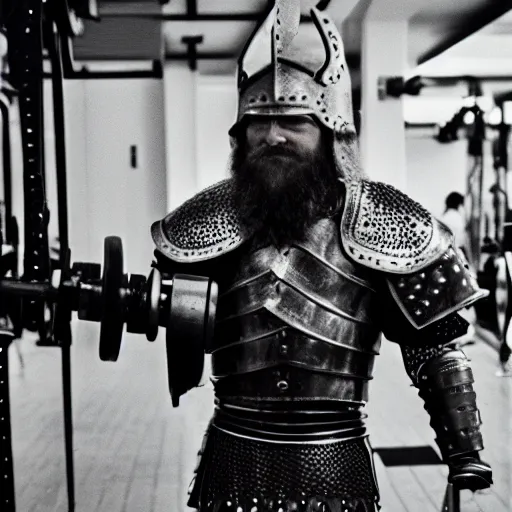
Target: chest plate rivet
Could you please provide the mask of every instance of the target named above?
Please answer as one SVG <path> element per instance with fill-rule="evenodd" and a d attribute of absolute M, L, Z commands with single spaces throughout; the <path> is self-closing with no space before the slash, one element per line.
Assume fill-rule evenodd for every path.
<path fill-rule="evenodd" d="M 280 380 L 277 384 L 278 389 L 281 391 L 286 391 L 289 387 L 289 386 L 288 382 L 284 380 Z"/>

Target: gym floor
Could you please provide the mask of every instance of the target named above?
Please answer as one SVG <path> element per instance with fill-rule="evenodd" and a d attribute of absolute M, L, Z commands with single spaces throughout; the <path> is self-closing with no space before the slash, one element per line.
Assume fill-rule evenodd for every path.
<path fill-rule="evenodd" d="M 126 335 L 118 363 L 101 362 L 98 357 L 99 325 L 75 322 L 72 352 L 76 512 L 185 512 L 188 486 L 196 463 L 196 455 L 212 410 L 212 391 L 210 387 L 198 388 L 182 398 L 180 408 L 173 408 L 167 391 L 165 346 L 163 334 L 151 345 L 142 336 Z M 62 410 L 60 349 L 35 346 L 35 336 L 28 336 L 10 346 L 10 381 L 17 512 L 67 512 Z M 504 512 L 512 510 L 512 378 L 496 378 L 497 356 L 495 350 L 481 340 L 465 349 L 472 360 L 482 417 L 485 449 L 481 456 L 493 465 L 495 486 L 489 491 L 476 494 L 465 492 L 461 495 L 461 512 Z M 422 402 L 406 376 L 397 346 L 384 341 L 381 355 L 377 360 L 367 412 L 371 443 L 375 449 L 434 446 L 434 437 Z M 375 456 L 384 512 L 441 512 L 448 470 L 443 465 L 392 465 L 383 457 Z M 402 457 L 402 464 L 408 464 L 407 457 Z"/>

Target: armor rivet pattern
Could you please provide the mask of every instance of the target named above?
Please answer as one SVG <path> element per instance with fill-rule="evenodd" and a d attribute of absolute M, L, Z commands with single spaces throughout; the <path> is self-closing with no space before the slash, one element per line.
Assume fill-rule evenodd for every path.
<path fill-rule="evenodd" d="M 481 292 L 475 279 L 468 270 L 459 263 L 459 257 L 456 251 L 451 248 L 440 258 L 441 263 L 432 266 L 420 273 L 413 273 L 406 277 L 393 277 L 389 279 L 390 285 L 395 294 L 402 309 L 411 314 L 419 320 L 418 325 L 424 325 L 441 312 L 459 309 L 474 295 L 476 300 L 479 290 L 482 297 L 485 292 Z"/>
<path fill-rule="evenodd" d="M 417 374 L 418 370 L 422 364 L 439 355 L 443 352 L 444 344 L 439 344 L 431 347 L 416 347 L 406 346 L 402 347 L 404 362 L 407 373 L 415 380 L 417 379 Z M 427 375 L 422 375 L 423 380 L 427 379 Z"/>
<path fill-rule="evenodd" d="M 438 260 L 451 244 L 452 234 L 441 224 L 422 206 L 394 187 L 384 183 L 362 180 L 357 183 L 353 183 L 348 187 L 346 207 L 343 214 L 341 228 L 343 245 L 351 257 L 363 265 L 378 270 L 401 274 L 424 269 L 428 264 Z"/>
<path fill-rule="evenodd" d="M 366 241 L 369 246 L 373 246 L 391 254 L 419 255 L 431 237 L 432 227 L 432 220 L 427 210 L 390 185 L 382 184 L 376 187 L 374 183 L 364 181 L 362 193 L 367 199 L 362 205 L 361 219 L 359 224 L 356 228 L 359 240 Z"/>
<path fill-rule="evenodd" d="M 422 330 L 422 340 L 430 341 L 430 343 L 435 340 L 436 344 L 428 345 L 420 343 L 416 340 L 410 340 L 408 345 L 402 344 L 402 352 L 406 370 L 413 380 L 416 381 L 419 368 L 423 364 L 440 355 L 446 350 L 445 344 L 463 335 L 467 332 L 468 323 L 458 315 L 453 314 L 438 321 Z M 421 376 L 424 381 L 428 378 L 425 374 Z"/>
<path fill-rule="evenodd" d="M 277 386 L 280 391 L 284 391 L 288 390 L 289 386 L 288 382 L 285 380 L 280 380 L 279 382 L 278 380 Z"/>
<path fill-rule="evenodd" d="M 240 244 L 243 240 L 238 216 L 233 201 L 231 180 L 225 180 L 206 189 L 187 201 L 166 217 L 160 224 L 160 229 L 155 229 L 156 223 L 152 229 L 153 235 L 156 245 L 168 256 L 175 259 L 191 261 L 207 258 L 228 250 Z M 163 231 L 163 237 L 158 234 Z"/>
<path fill-rule="evenodd" d="M 342 62 L 340 61 L 342 44 L 338 37 L 337 30 L 330 28 L 332 29 L 327 30 L 328 43 L 332 56 L 331 60 L 325 71 L 322 73 L 321 82 L 327 85 L 328 84 L 333 85 L 339 82 L 341 75 L 341 70 L 345 70 Z M 323 19 L 325 25 L 333 27 L 333 22 L 327 18 Z"/>

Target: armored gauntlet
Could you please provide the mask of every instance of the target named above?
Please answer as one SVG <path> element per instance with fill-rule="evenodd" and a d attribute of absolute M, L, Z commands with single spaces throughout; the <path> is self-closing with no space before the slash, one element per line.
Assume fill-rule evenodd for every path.
<path fill-rule="evenodd" d="M 444 462 L 450 466 L 449 481 L 460 487 L 475 490 L 489 487 L 492 483 L 492 473 L 490 467 L 480 460 L 478 452 L 484 448 L 480 430 L 481 418 L 476 402 L 476 394 L 473 389 L 473 375 L 467 357 L 460 350 L 447 350 L 425 363 L 418 372 L 418 383 L 419 393 L 425 402 L 425 407 L 431 418 L 430 424 L 436 433 L 436 442 L 439 446 Z"/>

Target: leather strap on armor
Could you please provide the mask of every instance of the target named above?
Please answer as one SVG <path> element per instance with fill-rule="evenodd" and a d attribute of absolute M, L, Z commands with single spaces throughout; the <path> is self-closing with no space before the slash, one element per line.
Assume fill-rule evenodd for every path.
<path fill-rule="evenodd" d="M 425 400 L 425 408 L 431 416 L 430 424 L 437 434 L 436 440 L 444 460 L 448 462 L 450 458 L 464 454 L 483 450 L 482 436 L 480 431 L 481 419 L 476 402 L 476 396 L 472 385 L 474 381 L 469 361 L 460 350 L 448 350 L 424 364 L 418 373 L 418 381 L 419 395 Z"/>

